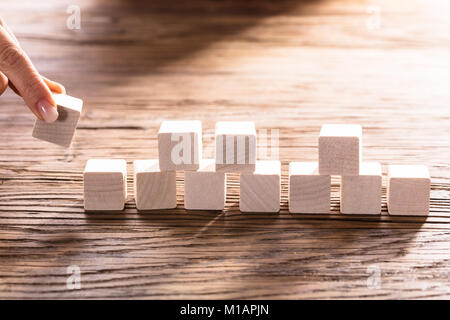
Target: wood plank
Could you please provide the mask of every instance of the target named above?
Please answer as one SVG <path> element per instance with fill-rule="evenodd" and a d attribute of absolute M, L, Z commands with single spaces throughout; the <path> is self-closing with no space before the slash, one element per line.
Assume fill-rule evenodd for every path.
<path fill-rule="evenodd" d="M 0 298 L 297 298 L 450 298 L 450 238 L 450 126 L 450 93 L 448 86 L 450 38 L 448 34 L 450 6 L 447 0 L 377 1 L 381 11 L 380 29 L 367 29 L 369 3 L 363 0 L 271 1 L 203 0 L 171 1 L 79 0 L 83 22 L 80 31 L 66 29 L 66 3 L 55 0 L 47 0 L 45 4 L 18 0 L 1 9 L 3 16 L 41 73 L 65 85 L 69 94 L 84 99 L 83 115 L 70 150 L 32 139 L 33 116 L 18 97 L 9 92 L 0 97 Z M 147 214 L 138 213 L 131 197 L 122 213 L 94 214 L 83 212 L 82 173 L 87 158 L 122 158 L 128 160 L 128 193 L 132 196 L 132 160 L 157 158 L 157 133 L 162 119 L 201 119 L 204 133 L 204 157 L 214 157 L 214 125 L 217 120 L 254 121 L 257 129 L 278 129 L 282 179 L 280 214 L 243 214 L 239 212 L 239 176 L 232 175 L 228 184 L 226 209 L 221 213 L 184 211 L 182 193 L 177 197 L 178 209 Z M 383 187 L 383 206 L 381 217 L 346 216 L 339 214 L 339 179 L 332 177 L 331 215 L 289 215 L 287 204 L 288 162 L 293 161 L 317 161 L 317 139 L 322 123 L 345 123 L 349 121 L 363 125 L 363 161 L 381 161 L 386 184 L 386 164 L 427 164 L 431 175 L 430 217 L 389 217 L 386 210 L 386 191 Z M 66 284 L 70 264 L 80 266 L 82 290 L 68 290 Z M 381 271 L 380 289 L 367 286 L 374 266 Z M 183 190 L 183 174 L 177 174 L 177 190 Z"/>

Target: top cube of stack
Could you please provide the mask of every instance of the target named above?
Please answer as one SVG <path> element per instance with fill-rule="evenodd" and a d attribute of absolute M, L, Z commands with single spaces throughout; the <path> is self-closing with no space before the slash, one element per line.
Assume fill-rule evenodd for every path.
<path fill-rule="evenodd" d="M 159 165 L 161 171 L 173 171 L 180 170 L 193 171 L 198 170 L 202 155 L 202 129 L 201 122 L 195 120 L 193 121 L 166 121 L 162 122 L 158 135 Z"/>
<path fill-rule="evenodd" d="M 359 175 L 360 165 L 362 154 L 362 127 L 359 125 L 333 124 L 322 125 L 322 127 L 319 138 L 319 174 L 324 175 L 330 175 L 353 176 Z"/>
<path fill-rule="evenodd" d="M 239 122 L 224 121 L 216 123 L 215 133 L 216 147 L 216 171 L 221 172 L 239 172 L 237 173 L 251 172 L 255 172 L 256 156 L 256 133 L 255 124 L 252 122 Z"/>

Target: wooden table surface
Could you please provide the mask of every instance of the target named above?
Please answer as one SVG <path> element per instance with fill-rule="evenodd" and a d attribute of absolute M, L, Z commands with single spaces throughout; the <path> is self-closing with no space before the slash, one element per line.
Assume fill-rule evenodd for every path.
<path fill-rule="evenodd" d="M 319 1 L 228 1 L 195 0 L 184 1 L 76 0 L 81 9 L 81 30 L 67 29 L 67 8 L 73 1 L 50 0 L 44 1 L 0 0 L 0 11 L 41 73 L 64 84 L 69 94 L 84 99 L 85 105 L 72 147 L 68 150 L 31 138 L 34 119 L 20 98 L 9 92 L 0 98 L 0 298 L 142 298 L 161 299 L 184 298 L 450 298 L 450 89 L 450 1 L 329 0 Z M 183 175 L 178 178 L 178 209 L 143 214 L 136 211 L 132 187 L 132 160 L 157 157 L 157 131 L 163 119 L 201 119 L 204 127 L 205 156 L 212 155 L 214 123 L 219 120 L 253 120 L 258 129 L 279 130 L 279 157 L 283 163 L 281 212 L 277 214 L 243 214 L 238 211 L 239 188 L 237 175 L 229 178 L 226 210 L 222 212 L 186 212 L 183 208 Z M 387 164 L 428 164 L 432 177 L 431 206 L 428 218 L 387 216 L 384 188 L 382 217 L 344 216 L 339 213 L 339 178 L 332 178 L 332 212 L 328 215 L 288 214 L 287 209 L 287 166 L 290 161 L 311 161 L 317 159 L 317 138 L 322 123 L 358 123 L 364 126 L 363 158 L 382 162 L 385 174 Z M 84 213 L 82 172 L 88 158 L 100 157 L 127 159 L 129 195 L 124 213 Z M 81 290 L 73 290 L 66 286 L 71 265 L 81 268 Z"/>

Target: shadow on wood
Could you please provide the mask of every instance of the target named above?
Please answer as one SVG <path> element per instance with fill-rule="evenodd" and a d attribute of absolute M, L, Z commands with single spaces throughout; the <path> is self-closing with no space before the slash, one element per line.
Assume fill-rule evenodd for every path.
<path fill-rule="evenodd" d="M 232 41 L 233 37 L 256 25 L 266 18 L 276 15 L 289 15 L 293 11 L 297 16 L 304 7 L 322 0 L 282 0 L 278 1 L 264 0 L 241 1 L 237 0 L 218 1 L 206 0 L 177 1 L 171 0 L 163 2 L 155 1 L 122 0 L 114 2 L 106 1 L 97 1 L 95 6 L 84 14 L 82 31 L 71 35 L 71 40 L 82 46 L 97 47 L 94 56 L 90 56 L 92 63 L 88 67 L 101 68 L 113 67 L 123 70 L 122 79 L 114 79 L 118 81 L 126 81 L 127 76 L 154 72 L 172 62 L 181 60 L 217 42 L 224 40 Z M 80 55 L 86 54 L 80 49 Z"/>

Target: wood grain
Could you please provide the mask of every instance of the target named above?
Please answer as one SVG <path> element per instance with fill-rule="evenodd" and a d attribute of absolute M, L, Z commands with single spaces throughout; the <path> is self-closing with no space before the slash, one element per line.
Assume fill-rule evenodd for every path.
<path fill-rule="evenodd" d="M 318 145 L 319 151 L 319 174 L 324 175 L 357 176 L 360 172 L 362 149 L 362 129 L 360 125 L 345 125 L 339 124 L 335 125 L 325 124 L 322 127 L 319 137 Z"/>
<path fill-rule="evenodd" d="M 288 181 L 289 185 L 288 196 L 288 205 L 290 214 L 292 213 L 326 214 L 330 212 L 331 192 L 331 175 L 319 175 L 318 170 L 318 162 L 291 162 L 289 165 Z M 340 202 L 341 208 L 342 213 L 342 202 Z"/>
<path fill-rule="evenodd" d="M 360 165 L 360 172 L 358 176 L 341 176 L 340 195 L 340 212 L 344 214 L 373 214 L 378 215 L 381 213 L 382 203 L 382 172 L 380 163 L 376 162 L 362 162 Z"/>
<path fill-rule="evenodd" d="M 127 196 L 127 173 L 126 169 L 127 165 L 125 160 L 121 159 L 88 159 L 83 175 L 83 184 L 84 190 L 83 195 L 84 205 L 84 209 L 90 211 L 120 211 L 124 209 Z"/>
<path fill-rule="evenodd" d="M 255 171 L 252 173 L 244 173 L 240 174 L 240 186 L 239 209 L 242 212 L 264 212 L 275 213 L 279 212 L 280 208 L 281 184 L 281 165 L 280 161 L 262 160 L 257 160 L 255 166 Z"/>
<path fill-rule="evenodd" d="M 420 215 L 424 216 L 428 215 L 430 206 L 430 185 L 431 181 L 428 169 L 426 166 L 422 165 L 388 165 L 387 184 L 387 207 L 390 215 Z"/>
<path fill-rule="evenodd" d="M 200 166 L 198 171 L 184 171 L 184 198 L 183 200 L 184 208 L 190 210 L 223 210 L 226 202 L 226 174 L 221 172 L 215 172 L 215 159 L 202 159 Z"/>
<path fill-rule="evenodd" d="M 450 5 L 447 0 L 375 1 L 224 1 L 194 0 L 188 1 L 78 0 L 82 14 L 81 30 L 66 29 L 67 7 L 72 1 L 48 0 L 43 3 L 18 0 L 2 7 L 2 14 L 37 67 L 45 75 L 64 84 L 70 95 L 84 99 L 84 109 L 71 149 L 65 150 L 31 138 L 34 117 L 11 91 L 0 98 L 0 298 L 293 298 L 450 298 L 450 155 L 449 26 Z M 157 131 L 162 120 L 169 119 L 202 119 L 205 157 L 214 158 L 214 123 L 219 120 L 255 121 L 257 129 L 278 129 L 282 175 L 281 214 L 243 214 L 238 211 L 240 177 L 229 174 L 227 204 L 223 213 L 183 210 L 183 174 L 177 176 L 178 209 L 139 214 L 130 198 L 123 213 L 86 214 L 83 210 L 82 172 L 87 158 L 125 158 L 128 162 L 128 189 L 132 196 L 132 160 L 157 158 Z M 363 161 L 381 161 L 385 177 L 387 163 L 428 165 L 432 179 L 429 217 L 388 217 L 384 187 L 382 216 L 346 216 L 339 214 L 339 179 L 332 178 L 331 215 L 292 215 L 287 213 L 287 167 L 289 161 L 317 161 L 317 139 L 322 123 L 351 123 L 363 125 Z M 67 268 L 72 265 L 80 266 L 82 290 L 67 290 Z M 380 29 L 368 29 L 368 5 L 374 3 L 381 8 Z M 379 289 L 370 285 L 374 270 L 382 275 Z"/>
<path fill-rule="evenodd" d="M 256 155 L 256 143 L 257 139 L 255 127 L 255 123 L 251 121 L 217 121 L 215 127 L 215 144 L 216 156 L 215 154 L 216 168 L 216 172 L 233 173 L 250 173 L 255 171 Z"/>
<path fill-rule="evenodd" d="M 199 169 L 199 164 L 202 158 L 202 129 L 201 122 L 196 120 L 190 120 L 186 121 L 163 121 L 158 132 L 158 144 L 159 168 L 163 171 L 188 170 L 195 171 Z"/>
<path fill-rule="evenodd" d="M 176 171 L 161 171 L 160 168 L 158 159 L 153 159 L 151 160 L 136 160 L 133 162 L 134 172 L 133 182 L 134 188 L 134 199 L 137 210 L 144 211 L 144 210 L 167 209 L 172 209 L 177 206 L 176 191 Z"/>

